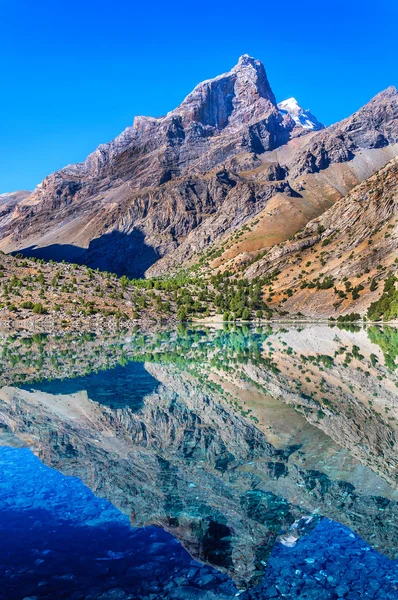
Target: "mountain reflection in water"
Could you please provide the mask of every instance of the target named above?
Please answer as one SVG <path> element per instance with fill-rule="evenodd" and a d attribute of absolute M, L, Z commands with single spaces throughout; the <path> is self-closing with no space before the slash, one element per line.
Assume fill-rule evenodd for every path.
<path fill-rule="evenodd" d="M 242 598 L 398 598 L 397 384 L 398 331 L 392 327 L 340 328 L 323 325 L 255 328 L 196 328 L 108 337 L 86 336 L 17 336 L 2 340 L 0 407 L 0 429 L 2 480 L 0 503 L 3 572 L 0 591 L 7 598 L 198 598 L 225 598 L 244 590 Z M 12 481 L 29 481 L 34 471 L 34 481 L 27 495 L 23 485 L 11 486 Z M 31 449 L 50 470 L 26 454 Z M 77 498 L 84 498 L 85 510 L 75 509 Z M 27 461 L 31 465 L 29 477 L 20 470 Z M 50 563 L 45 549 L 59 557 Z M 53 481 L 47 491 L 49 472 Z"/>

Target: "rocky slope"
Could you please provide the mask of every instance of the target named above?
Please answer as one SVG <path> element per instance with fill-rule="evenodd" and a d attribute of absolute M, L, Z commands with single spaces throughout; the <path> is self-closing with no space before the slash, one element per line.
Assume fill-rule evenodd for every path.
<path fill-rule="evenodd" d="M 271 163 L 285 170 L 290 185 L 294 192 L 290 197 L 283 192 L 277 192 L 262 210 L 241 229 L 225 237 L 216 245 L 220 259 L 211 263 L 212 267 L 224 266 L 231 259 L 241 264 L 250 261 L 260 252 L 291 237 L 309 221 L 320 215 L 338 200 L 345 196 L 357 185 L 385 166 L 398 153 L 397 136 L 398 93 L 392 86 L 378 95 L 351 117 L 317 133 L 311 132 L 301 138 L 292 139 L 288 144 L 262 155 L 262 165 L 250 172 L 250 177 L 256 180 L 261 179 L 264 168 Z"/>
<path fill-rule="evenodd" d="M 32 192 L 26 191 L 20 191 L 16 192 L 0 194 L 0 227 L 6 227 L 10 219 L 12 220 L 13 212 L 18 204 L 22 203 L 28 199 Z"/>
<path fill-rule="evenodd" d="M 154 324 L 166 317 L 173 322 L 177 309 L 172 292 L 155 291 L 145 287 L 138 281 L 135 285 L 124 278 L 118 278 L 109 274 L 74 264 L 59 264 L 52 262 L 47 263 L 33 258 L 27 259 L 0 254 L 0 328 L 9 331 L 21 330 L 49 332 L 57 331 L 90 331 L 117 330 L 121 328 L 134 326 L 138 319 L 144 328 L 150 323 Z"/>
<path fill-rule="evenodd" d="M 295 107 L 289 109 L 278 107 L 263 65 L 245 54 L 230 72 L 199 84 L 177 109 L 160 118 L 140 117 L 111 143 L 102 145 L 81 164 L 69 166 L 47 177 L 31 195 L 17 203 L 10 203 L 0 222 L 1 247 L 7 251 L 19 250 L 47 258 L 72 260 L 132 276 L 163 273 L 194 260 L 212 244 L 217 243 L 258 215 L 266 231 L 261 231 L 254 250 L 284 240 L 321 213 L 355 185 L 384 165 L 396 152 L 398 113 L 398 96 L 395 88 L 389 88 L 348 119 L 330 128 L 317 131 L 321 126 L 310 114 Z"/>
<path fill-rule="evenodd" d="M 305 173 L 313 173 L 324 169 L 331 164 L 352 160 L 360 149 L 375 149 L 384 147 L 398 142 L 398 122 L 397 118 L 398 100 L 397 90 L 392 86 L 377 95 L 367 104 L 353 115 L 321 132 L 307 143 L 294 158 L 290 165 L 290 171 L 293 176 Z"/>
<path fill-rule="evenodd" d="M 393 159 L 381 170 L 358 186 L 349 194 L 337 202 L 321 216 L 311 221 L 290 240 L 273 248 L 263 257 L 247 268 L 246 275 L 250 278 L 279 270 L 279 274 L 267 294 L 271 306 L 283 302 L 285 310 L 310 316 L 322 316 L 326 317 L 353 312 L 364 314 L 371 303 L 380 297 L 384 283 L 389 273 L 396 273 L 398 266 L 398 159 Z"/>

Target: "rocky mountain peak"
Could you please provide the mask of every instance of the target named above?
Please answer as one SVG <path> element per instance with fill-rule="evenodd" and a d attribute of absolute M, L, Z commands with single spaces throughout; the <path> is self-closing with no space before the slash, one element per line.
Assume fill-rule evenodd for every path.
<path fill-rule="evenodd" d="M 205 126 L 211 126 L 222 130 L 228 125 L 239 125 L 257 120 L 273 111 L 276 106 L 276 100 L 269 83 L 264 66 L 261 62 L 245 54 L 240 57 L 237 64 L 228 72 L 211 79 L 204 81 L 197 85 L 178 108 L 173 111 L 168 115 L 180 114 L 184 123 L 198 122 Z"/>
<path fill-rule="evenodd" d="M 378 100 L 382 98 L 392 98 L 398 96 L 398 91 L 396 87 L 392 85 L 380 92 L 375 96 L 374 96 L 373 100 Z"/>
<path fill-rule="evenodd" d="M 262 62 L 253 58 L 246 54 L 240 57 L 236 66 L 232 69 L 231 73 L 236 73 L 237 77 L 237 82 L 241 84 L 240 88 L 237 90 L 244 91 L 245 84 L 253 92 L 253 96 L 246 96 L 246 98 L 256 97 L 265 99 L 276 105 L 275 97 L 270 86 L 264 66 Z"/>
<path fill-rule="evenodd" d="M 250 65 L 254 66 L 256 64 L 261 64 L 261 62 L 260 61 L 255 59 L 247 54 L 244 54 L 239 57 L 237 65 L 233 68 L 236 69 L 242 66 Z"/>

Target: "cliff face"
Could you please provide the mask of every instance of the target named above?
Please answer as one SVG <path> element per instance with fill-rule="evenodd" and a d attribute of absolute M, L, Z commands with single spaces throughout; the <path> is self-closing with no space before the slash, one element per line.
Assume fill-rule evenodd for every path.
<path fill-rule="evenodd" d="M 309 525 L 299 519 L 312 515 L 314 524 L 323 514 L 348 526 L 386 554 L 397 545 L 397 500 L 395 464 L 396 432 L 393 381 L 386 379 L 382 351 L 366 337 L 326 329 L 322 350 L 317 346 L 319 332 L 311 329 L 268 333 L 267 343 L 251 358 L 233 362 L 234 334 L 226 338 L 224 347 L 208 344 L 212 338 L 202 340 L 204 353 L 197 353 L 198 343 L 189 345 L 186 367 L 153 363 L 145 366 L 152 385 L 137 405 L 135 387 L 118 388 L 112 370 L 108 375 L 116 406 L 109 406 L 110 389 L 98 384 L 98 398 L 93 384 L 67 391 L 65 382 L 49 382 L 45 392 L 37 383 L 22 389 L 3 387 L 0 392 L 0 416 L 3 443 L 10 444 L 13 438 L 30 446 L 46 464 L 81 479 L 90 488 L 129 515 L 133 525 L 158 524 L 173 533 L 195 557 L 231 574 L 241 586 L 258 581 L 274 544 L 281 534 L 290 541 Z M 310 360 L 321 351 L 331 357 L 342 347 L 346 349 L 332 368 Z M 354 343 L 360 346 L 352 366 L 343 367 Z M 381 398 L 373 408 L 367 400 L 374 390 Z M 372 390 L 361 369 L 372 369 Z M 165 351 L 164 334 L 158 351 Z M 305 379 L 300 372 L 304 365 L 307 370 Z M 385 414 L 385 406 L 390 411 L 391 421 Z M 377 358 L 372 368 L 371 353 Z M 300 378 L 303 387 L 294 386 Z M 268 347 L 273 361 L 267 359 Z M 335 378 L 336 368 L 342 378 Z"/>
<path fill-rule="evenodd" d="M 263 65 L 245 54 L 230 72 L 199 84 L 175 110 L 160 118 L 140 117 L 112 142 L 102 145 L 82 163 L 69 166 L 47 177 L 29 197 L 8 205 L 0 225 L 1 247 L 7 251 L 20 250 L 46 258 L 65 259 L 135 276 L 161 273 L 192 260 L 200 253 L 265 209 L 271 198 L 279 195 L 299 202 L 302 195 L 295 182 L 303 173 L 312 174 L 323 171 L 335 163 L 350 162 L 363 150 L 383 150 L 397 142 L 397 94 L 393 87 L 375 97 L 368 105 L 340 124 L 320 131 L 321 124 L 313 118 L 311 129 L 294 112 L 278 107 Z M 302 226 L 310 216 L 318 216 L 330 203 L 330 191 L 322 190 L 321 199 L 306 198 L 304 203 L 304 223 L 292 211 L 291 228 L 282 228 L 279 238 L 284 239 Z M 347 182 L 345 190 L 371 174 L 388 160 L 380 154 L 378 159 L 369 158 L 354 182 Z M 341 197 L 341 186 L 334 184 L 334 194 Z"/>

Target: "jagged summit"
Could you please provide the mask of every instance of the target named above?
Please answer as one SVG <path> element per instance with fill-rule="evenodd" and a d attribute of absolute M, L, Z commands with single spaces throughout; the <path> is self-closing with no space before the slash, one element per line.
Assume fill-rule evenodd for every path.
<path fill-rule="evenodd" d="M 292 97 L 277 104 L 280 111 L 283 115 L 287 114 L 291 116 L 291 117 L 297 125 L 305 129 L 312 130 L 316 131 L 324 128 L 324 125 L 318 121 L 318 119 L 308 110 L 302 108 L 294 97 Z"/>
<path fill-rule="evenodd" d="M 276 105 L 276 100 L 269 83 L 263 63 L 259 60 L 253 58 L 246 54 L 241 55 L 236 66 L 232 69 L 230 73 L 236 73 L 237 77 L 241 79 L 243 84 L 244 81 L 255 88 L 260 96 L 272 102 L 272 104 Z"/>
<path fill-rule="evenodd" d="M 240 124 L 256 120 L 270 113 L 276 105 L 276 101 L 268 80 L 264 66 L 261 62 L 245 54 L 240 57 L 237 64 L 231 70 L 216 77 L 199 83 L 178 108 L 170 112 L 168 116 L 177 114 L 182 116 L 183 122 L 199 122 L 204 125 L 223 129 L 229 124 Z"/>
<path fill-rule="evenodd" d="M 391 85 L 377 94 L 372 98 L 373 101 L 382 98 L 392 98 L 398 95 L 398 91 L 396 87 L 393 85 Z"/>
<path fill-rule="evenodd" d="M 252 65 L 252 66 L 256 65 L 260 65 L 262 64 L 260 60 L 255 59 L 249 55 L 248 54 L 244 54 L 239 57 L 237 65 L 233 68 L 235 69 L 239 68 L 241 66 Z"/>

